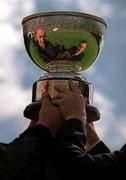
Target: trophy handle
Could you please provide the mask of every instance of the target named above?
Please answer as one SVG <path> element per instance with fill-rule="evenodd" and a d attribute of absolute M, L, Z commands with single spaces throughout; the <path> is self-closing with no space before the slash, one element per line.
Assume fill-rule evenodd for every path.
<path fill-rule="evenodd" d="M 39 117 L 39 113 L 42 103 L 42 101 L 38 101 L 40 102 L 35 102 L 30 104 L 25 108 L 24 113 L 24 117 L 30 119 L 34 121 L 37 121 Z M 96 121 L 100 119 L 100 114 L 97 108 L 94 106 L 87 104 L 89 105 L 86 105 L 87 120 L 88 122 L 92 122 Z"/>

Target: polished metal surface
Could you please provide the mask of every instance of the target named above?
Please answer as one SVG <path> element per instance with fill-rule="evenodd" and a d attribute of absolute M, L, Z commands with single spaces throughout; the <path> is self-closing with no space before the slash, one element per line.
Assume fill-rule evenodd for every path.
<path fill-rule="evenodd" d="M 106 32 L 107 26 L 105 22 L 102 18 L 88 14 L 81 13 L 75 12 L 62 12 L 47 12 L 35 14 L 29 16 L 24 18 L 22 22 L 23 28 L 23 33 L 25 45 L 27 51 L 32 61 L 42 69 L 48 72 L 47 65 L 52 62 L 62 61 L 66 62 L 71 61 L 71 62 L 79 64 L 80 68 L 79 71 L 82 71 L 90 67 L 96 60 L 99 54 L 103 44 L 104 36 Z"/>

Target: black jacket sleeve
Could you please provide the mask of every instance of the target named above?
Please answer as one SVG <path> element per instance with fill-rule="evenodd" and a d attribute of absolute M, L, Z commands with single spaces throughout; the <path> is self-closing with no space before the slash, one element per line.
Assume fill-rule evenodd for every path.
<path fill-rule="evenodd" d="M 126 144 L 120 151 L 116 151 L 112 153 L 103 153 L 95 155 L 87 154 L 84 148 L 85 140 L 85 135 L 83 126 L 81 121 L 76 119 L 72 119 L 67 121 L 66 121 L 64 125 L 59 133 L 56 138 L 55 147 L 55 165 L 56 165 L 59 172 L 64 178 L 65 179 L 83 179 L 86 177 L 84 176 L 92 177 L 92 176 L 97 178 L 98 179 L 102 178 L 103 176 L 106 177 L 117 177 L 119 174 L 120 178 L 124 173 L 125 175 L 126 155 Z"/>
<path fill-rule="evenodd" d="M 53 139 L 52 135 L 49 130 L 45 127 L 39 125 L 33 128 L 29 128 L 17 138 L 12 142 L 9 144 L 0 143 L 0 180 L 23 180 L 29 180 L 42 178 L 42 180 L 44 176 L 43 171 L 44 173 L 44 169 L 45 157 L 46 159 L 48 155 L 48 151 L 52 146 L 52 139 Z"/>
<path fill-rule="evenodd" d="M 86 152 L 89 154 L 94 155 L 102 153 L 110 153 L 111 152 L 109 148 L 105 145 L 103 141 L 99 141 L 93 148 Z"/>

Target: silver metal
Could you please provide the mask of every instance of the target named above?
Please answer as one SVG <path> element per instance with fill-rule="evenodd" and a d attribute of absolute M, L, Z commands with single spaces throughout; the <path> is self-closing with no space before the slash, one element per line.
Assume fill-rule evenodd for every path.
<path fill-rule="evenodd" d="M 83 76 L 81 72 L 85 70 L 91 66 L 96 60 L 101 51 L 105 35 L 107 28 L 106 22 L 102 18 L 89 14 L 74 12 L 59 11 L 57 12 L 47 12 L 34 14 L 26 17 L 22 20 L 24 42 L 28 54 L 33 62 L 43 70 L 45 71 L 44 75 L 39 78 L 33 85 L 32 100 L 32 104 L 29 105 L 25 112 L 25 117 L 37 117 L 38 111 L 40 108 L 42 101 L 42 92 L 48 91 L 52 99 L 56 95 L 56 91 L 54 89 L 54 85 L 64 86 L 69 89 L 68 82 L 70 79 L 74 81 L 81 90 L 84 97 L 87 97 L 89 106 L 93 101 L 93 87 L 91 83 Z"/>
<path fill-rule="evenodd" d="M 24 18 L 22 22 L 23 28 L 23 32 L 26 49 L 33 62 L 37 65 L 42 69 L 47 71 L 46 66 L 49 63 L 53 61 L 58 61 L 62 60 L 78 62 L 80 63 L 81 70 L 84 70 L 90 67 L 96 60 L 100 52 L 103 42 L 104 36 L 106 32 L 107 26 L 105 22 L 102 18 L 92 15 L 83 13 L 73 12 L 62 12 L 47 12 L 35 14 L 29 16 Z M 82 41 L 86 40 L 87 45 L 86 50 L 77 56 L 73 56 L 79 47 Z M 41 47 L 39 44 L 39 40 L 37 40 L 38 35 L 36 35 L 36 31 L 40 35 L 42 35 L 45 42 L 45 46 Z M 63 53 L 66 51 L 70 52 L 71 56 L 67 54 L 63 56 Z M 43 35 L 41 34 L 43 30 Z"/>

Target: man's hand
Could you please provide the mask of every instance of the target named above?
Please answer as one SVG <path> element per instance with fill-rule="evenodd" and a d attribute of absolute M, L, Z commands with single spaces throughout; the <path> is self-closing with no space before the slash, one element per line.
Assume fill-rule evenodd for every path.
<path fill-rule="evenodd" d="M 53 135 L 54 137 L 55 135 L 58 131 L 63 123 L 63 121 L 64 121 L 60 112 L 59 107 L 57 107 L 51 104 L 50 98 L 47 92 L 45 92 L 44 94 L 43 92 L 42 99 L 42 104 L 39 114 L 39 119 L 37 123 L 35 124 L 39 124 L 45 126 L 50 129 Z"/>
<path fill-rule="evenodd" d="M 60 110 L 62 115 L 65 120 L 70 120 L 68 119 L 74 118 L 82 120 L 86 123 L 86 116 L 85 103 L 84 98 L 81 93 L 80 89 L 71 81 L 69 81 L 69 89 L 68 89 L 61 87 L 56 87 L 54 88 L 58 91 L 58 95 L 56 96 L 52 99 L 52 104 L 59 106 Z"/>

